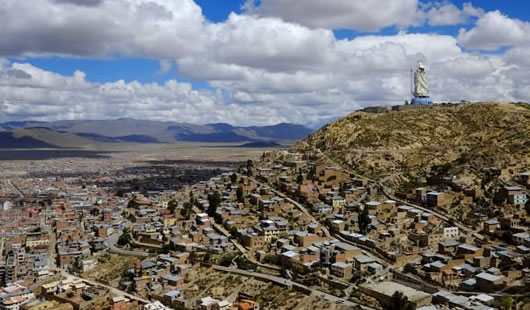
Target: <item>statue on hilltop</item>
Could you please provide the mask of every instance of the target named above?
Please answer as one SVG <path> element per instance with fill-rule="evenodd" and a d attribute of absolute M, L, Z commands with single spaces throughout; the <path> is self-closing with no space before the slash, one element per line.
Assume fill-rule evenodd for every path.
<path fill-rule="evenodd" d="M 432 100 L 429 96 L 429 89 L 425 68 L 422 61 L 418 61 L 418 66 L 413 76 L 413 90 L 412 92 L 414 97 L 411 102 L 411 104 L 432 104 Z"/>

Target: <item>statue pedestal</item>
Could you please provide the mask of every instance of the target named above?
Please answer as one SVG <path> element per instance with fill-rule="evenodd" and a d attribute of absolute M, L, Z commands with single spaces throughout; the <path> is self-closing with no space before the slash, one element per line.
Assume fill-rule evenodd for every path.
<path fill-rule="evenodd" d="M 424 105 L 431 104 L 433 103 L 431 98 L 428 96 L 416 96 L 411 100 L 411 104 L 419 104 Z"/>

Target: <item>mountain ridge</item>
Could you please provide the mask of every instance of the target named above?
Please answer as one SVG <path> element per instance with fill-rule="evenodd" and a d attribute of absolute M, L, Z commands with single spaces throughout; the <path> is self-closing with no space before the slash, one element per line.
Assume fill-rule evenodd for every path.
<path fill-rule="evenodd" d="M 16 145 L 26 147 L 19 142 L 13 142 L 18 137 L 25 136 L 27 147 L 40 144 L 33 140 L 26 140 L 30 138 L 43 138 L 44 145 L 57 145 L 61 147 L 75 147 L 100 143 L 167 143 L 190 142 L 213 143 L 245 143 L 293 141 L 304 138 L 310 134 L 312 130 L 301 125 L 284 123 L 266 126 L 235 126 L 224 123 L 217 123 L 202 125 L 187 123 L 167 122 L 123 118 L 114 120 L 63 120 L 51 122 L 40 122 L 28 121 L 0 123 L 0 130 L 6 143 L 0 139 L 0 145 Z M 55 132 L 55 138 L 71 142 L 71 146 L 57 140 L 55 144 L 50 132 L 42 131 L 46 128 Z"/>

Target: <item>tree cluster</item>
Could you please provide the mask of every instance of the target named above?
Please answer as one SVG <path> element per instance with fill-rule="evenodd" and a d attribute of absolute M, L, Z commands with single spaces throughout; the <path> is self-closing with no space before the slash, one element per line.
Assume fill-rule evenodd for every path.
<path fill-rule="evenodd" d="M 136 197 L 133 197 L 128 203 L 127 208 L 134 209 L 138 209 L 140 205 L 139 204 Z"/>
<path fill-rule="evenodd" d="M 368 209 L 365 207 L 359 215 L 358 220 L 359 230 L 360 228 L 361 233 L 365 234 L 367 230 L 370 223 L 369 212 L 368 214 Z"/>
<path fill-rule="evenodd" d="M 168 202 L 167 209 L 172 213 L 174 213 L 176 209 L 178 206 L 178 201 L 174 199 L 172 199 Z"/>
<path fill-rule="evenodd" d="M 219 193 L 219 192 L 216 191 L 211 194 L 208 195 L 209 206 L 207 212 L 208 216 L 213 217 L 217 216 L 216 215 L 216 212 L 221 202 L 221 197 Z"/>

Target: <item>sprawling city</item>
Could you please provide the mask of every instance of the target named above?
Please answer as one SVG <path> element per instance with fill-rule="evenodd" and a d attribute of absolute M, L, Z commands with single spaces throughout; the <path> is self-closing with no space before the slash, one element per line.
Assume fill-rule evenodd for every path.
<path fill-rule="evenodd" d="M 515 163 L 508 168 L 490 167 L 481 172 L 485 177 L 478 182 L 466 170 L 460 175 L 448 175 L 442 166 L 425 179 L 425 187 L 391 189 L 378 181 L 343 168 L 322 153 L 301 143 L 290 149 L 273 149 L 234 167 L 231 163 L 155 162 L 142 165 L 123 156 L 105 159 L 84 159 L 76 158 L 35 161 L 6 161 L 1 163 L 2 231 L 0 275 L 3 309 L 134 309 L 233 309 L 345 309 L 349 308 L 376 309 L 387 306 L 399 291 L 416 309 L 438 307 L 488 309 L 504 302 L 523 302 L 530 283 L 530 240 L 527 215 L 530 207 L 526 193 L 530 183 L 530 173 Z"/>

